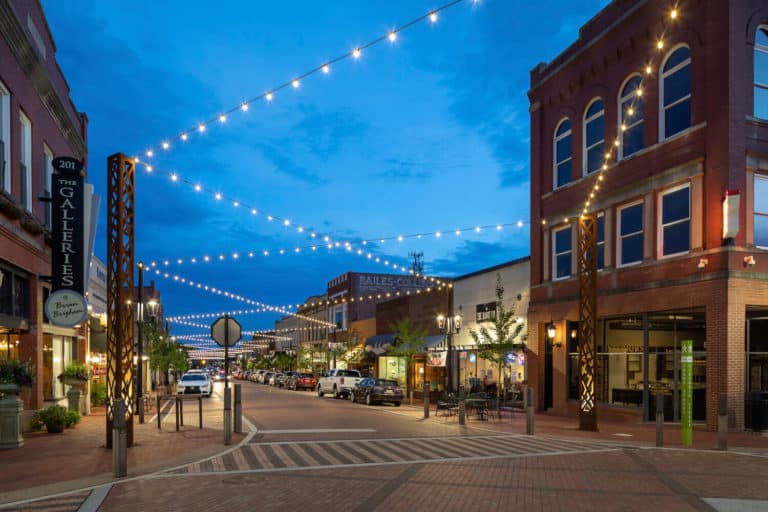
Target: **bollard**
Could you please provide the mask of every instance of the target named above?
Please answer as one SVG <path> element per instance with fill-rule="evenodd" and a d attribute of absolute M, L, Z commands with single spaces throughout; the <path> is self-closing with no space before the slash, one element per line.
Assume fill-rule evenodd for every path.
<path fill-rule="evenodd" d="M 656 394 L 656 447 L 664 447 L 664 436 L 663 432 L 664 422 L 664 405 L 663 407 L 664 395 L 662 394 Z"/>
<path fill-rule="evenodd" d="M 430 381 L 424 381 L 424 418 L 427 419 L 430 417 L 429 407 L 430 405 L 430 394 L 429 396 L 430 390 Z"/>
<path fill-rule="evenodd" d="M 180 397 L 177 402 L 179 410 L 180 424 L 182 426 L 184 426 L 184 414 L 183 397 Z"/>
<path fill-rule="evenodd" d="M 465 425 L 466 421 L 466 412 L 464 392 L 464 386 L 460 384 L 459 388 L 459 397 L 458 401 L 459 401 L 458 405 L 459 425 Z"/>
<path fill-rule="evenodd" d="M 224 445 L 231 445 L 232 439 L 232 430 L 231 401 L 231 397 L 230 388 L 224 388 Z"/>
<path fill-rule="evenodd" d="M 199 428 L 202 429 L 203 427 L 203 403 L 202 399 L 203 399 L 202 395 L 198 397 L 199 409 Z"/>
<path fill-rule="evenodd" d="M 241 384 L 234 384 L 234 432 L 238 433 L 242 433 L 242 414 L 241 391 Z"/>
<path fill-rule="evenodd" d="M 116 399 L 113 403 L 113 429 L 112 433 L 113 445 L 113 477 L 125 477 L 127 474 L 127 441 L 126 414 L 125 401 L 122 399 Z"/>
<path fill-rule="evenodd" d="M 161 430 L 161 401 L 160 394 L 159 390 L 156 397 L 156 401 L 157 409 L 156 407 L 157 415 L 157 428 Z"/>
<path fill-rule="evenodd" d="M 535 410 L 534 401 L 534 391 L 533 387 L 527 387 L 526 390 L 526 435 L 534 435 L 535 428 L 534 425 L 534 414 Z"/>
<path fill-rule="evenodd" d="M 718 409 L 718 450 L 728 451 L 728 421 L 727 398 L 727 394 L 724 393 L 719 394 Z"/>
<path fill-rule="evenodd" d="M 175 399 L 175 404 L 176 424 L 176 430 L 178 433 L 180 425 L 179 404 L 179 400 L 180 401 L 178 396 L 176 396 Z"/>

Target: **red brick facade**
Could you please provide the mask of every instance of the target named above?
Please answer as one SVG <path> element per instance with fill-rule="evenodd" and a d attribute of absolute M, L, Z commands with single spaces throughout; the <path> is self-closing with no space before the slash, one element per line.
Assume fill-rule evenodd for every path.
<path fill-rule="evenodd" d="M 581 28 L 578 40 L 549 64 L 540 64 L 531 71 L 530 107 L 531 129 L 531 278 L 529 375 L 538 392 L 538 407 L 544 408 L 544 325 L 552 319 L 558 327 L 558 337 L 565 331 L 565 321 L 578 321 L 578 287 L 574 249 L 571 277 L 553 281 L 552 229 L 574 224 L 599 174 L 583 175 L 584 112 L 594 98 L 603 98 L 605 147 L 612 146 L 619 131 L 619 94 L 624 83 L 634 72 L 643 75 L 643 149 L 618 163 L 614 152 L 605 179 L 589 210 L 605 216 L 605 266 L 598 278 L 598 317 L 603 318 L 621 315 L 691 309 L 706 311 L 706 425 L 716 427 L 718 394 L 727 393 L 732 428 L 744 428 L 745 372 L 745 327 L 747 306 L 768 306 L 768 251 L 755 248 L 753 218 L 753 173 L 768 173 L 768 121 L 753 117 L 753 60 L 755 33 L 759 25 L 768 23 L 768 8 L 762 0 L 727 2 L 716 0 L 689 0 L 679 3 L 679 16 L 670 18 L 670 1 L 615 0 Z M 691 49 L 690 127 L 665 141 L 660 135 L 660 70 L 664 58 L 679 44 Z M 680 184 L 690 187 L 690 231 L 689 250 L 680 255 L 662 256 L 660 222 L 661 192 Z M 618 208 L 639 199 L 644 202 L 642 264 L 624 267 L 617 265 L 617 234 Z M 553 137 L 559 122 L 566 117 L 572 122 L 572 174 L 570 183 L 553 190 Z M 552 411 L 558 414 L 575 414 L 575 403 L 567 399 L 566 350 L 553 348 Z M 740 190 L 739 232 L 730 244 L 723 240 L 723 196 L 728 189 Z M 598 414 L 641 416 L 642 411 L 628 411 L 602 406 Z M 661 34 L 664 42 L 662 51 L 656 47 Z M 744 263 L 748 256 L 754 256 L 755 265 Z M 571 247 L 575 249 L 575 228 Z"/>

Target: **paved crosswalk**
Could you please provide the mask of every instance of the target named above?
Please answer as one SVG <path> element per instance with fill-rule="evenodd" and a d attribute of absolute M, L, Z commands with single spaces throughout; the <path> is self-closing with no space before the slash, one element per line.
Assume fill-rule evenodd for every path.
<path fill-rule="evenodd" d="M 410 463 L 416 462 L 532 456 L 601 451 L 621 448 L 615 444 L 518 435 L 480 435 L 468 436 L 346 440 L 340 441 L 306 441 L 260 442 L 245 444 L 225 454 L 175 470 L 171 474 L 185 474 L 227 472 L 277 471 L 323 467 Z"/>

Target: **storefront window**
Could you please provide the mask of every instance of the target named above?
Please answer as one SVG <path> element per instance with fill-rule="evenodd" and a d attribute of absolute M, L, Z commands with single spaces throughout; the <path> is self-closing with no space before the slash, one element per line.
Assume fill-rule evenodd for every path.
<path fill-rule="evenodd" d="M 384 356 L 379 357 L 378 374 L 378 378 L 393 380 L 397 381 L 400 387 L 405 388 L 406 386 L 407 371 L 406 358 L 402 357 L 389 357 Z"/>
<path fill-rule="evenodd" d="M 748 313 L 747 340 L 748 372 L 747 376 L 748 382 L 747 390 L 750 392 L 763 391 L 768 391 L 768 310 Z"/>
<path fill-rule="evenodd" d="M 62 373 L 65 366 L 71 362 L 77 360 L 77 355 L 76 343 L 72 337 L 45 334 L 43 337 L 43 394 L 45 400 L 57 400 L 63 398 L 66 392 L 66 386 L 58 380 L 58 376 Z"/>
<path fill-rule="evenodd" d="M 18 348 L 20 343 L 19 336 L 15 334 L 5 333 L 7 334 L 0 334 L 0 360 L 19 359 L 19 352 Z"/>

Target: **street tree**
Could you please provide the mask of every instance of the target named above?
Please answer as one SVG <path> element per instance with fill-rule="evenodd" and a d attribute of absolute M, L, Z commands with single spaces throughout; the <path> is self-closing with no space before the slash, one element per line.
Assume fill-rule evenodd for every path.
<path fill-rule="evenodd" d="M 169 371 L 184 372 L 189 368 L 187 348 L 180 344 L 170 335 L 170 331 L 162 328 L 160 324 L 156 322 L 147 322 L 144 327 L 145 345 L 145 352 L 149 359 L 150 368 L 154 371 L 159 371 L 163 378 L 163 385 L 168 385 L 169 381 Z"/>
<path fill-rule="evenodd" d="M 524 323 L 518 322 L 514 306 L 508 309 L 504 306 L 504 288 L 501 276 L 497 273 L 497 281 L 495 289 L 496 301 L 496 313 L 490 329 L 483 327 L 468 330 L 478 348 L 478 356 L 490 362 L 498 368 L 499 373 L 499 389 L 504 390 L 504 369 L 508 363 L 507 355 L 524 349 L 527 338 Z"/>
<path fill-rule="evenodd" d="M 407 367 L 406 374 L 406 387 L 409 392 L 411 404 L 413 400 L 413 387 L 412 368 L 414 360 L 414 356 L 425 351 L 426 341 L 428 334 L 427 330 L 417 328 L 412 324 L 411 319 L 407 317 L 400 320 L 390 327 L 394 334 L 395 338 L 395 346 L 388 350 L 388 354 L 405 358 Z"/>

